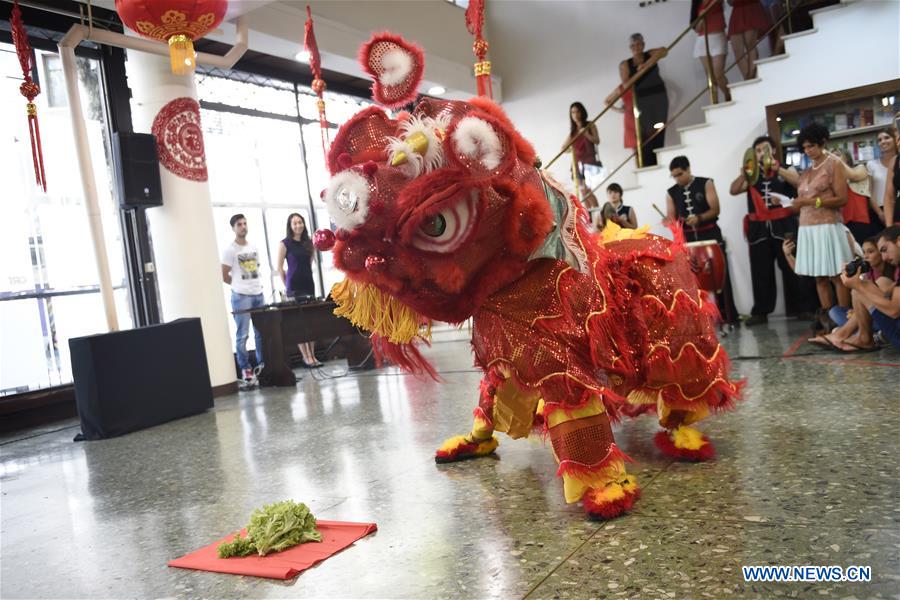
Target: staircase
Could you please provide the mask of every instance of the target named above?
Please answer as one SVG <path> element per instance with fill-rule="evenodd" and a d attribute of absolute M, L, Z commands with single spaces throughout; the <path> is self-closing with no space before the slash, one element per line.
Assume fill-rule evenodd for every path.
<path fill-rule="evenodd" d="M 734 197 L 728 193 L 730 182 L 738 175 L 743 154 L 755 137 L 766 133 L 765 107 L 769 105 L 875 83 L 900 77 L 900 0 L 853 0 L 813 11 L 814 28 L 785 36 L 785 53 L 757 61 L 757 78 L 731 84 L 732 101 L 703 107 L 704 123 L 676 129 L 680 143 L 657 150 L 659 165 L 635 170 L 637 185 L 624 192 L 637 213 L 639 223 L 659 224 L 660 218 L 652 207 L 653 202 L 664 210 L 666 189 L 673 185 L 667 168 L 671 159 L 682 154 L 688 156 L 694 174 L 714 178 L 721 208 L 719 224 L 729 245 L 728 257 L 737 308 L 742 313 L 749 313 L 753 301 L 748 253 L 741 223 L 746 212 L 745 195 Z M 651 231 L 665 235 L 669 232 L 657 224 Z M 783 313 L 783 300 L 780 292 L 776 314 Z"/>

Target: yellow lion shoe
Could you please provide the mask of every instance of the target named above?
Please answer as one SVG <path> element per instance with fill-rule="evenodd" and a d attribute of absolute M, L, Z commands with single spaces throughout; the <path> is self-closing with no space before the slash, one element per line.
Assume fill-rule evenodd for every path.
<path fill-rule="evenodd" d="M 468 435 L 462 435 L 448 438 L 435 453 L 435 463 L 447 463 L 470 459 L 493 454 L 500 443 L 494 435 L 490 439 L 480 440 L 474 439 Z"/>

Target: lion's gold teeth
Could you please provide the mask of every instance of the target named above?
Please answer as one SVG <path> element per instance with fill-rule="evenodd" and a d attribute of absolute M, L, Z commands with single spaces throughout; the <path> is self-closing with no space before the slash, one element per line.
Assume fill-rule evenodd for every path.
<path fill-rule="evenodd" d="M 363 284 L 346 279 L 332 286 L 332 297 L 337 305 L 334 314 L 348 319 L 355 325 L 363 329 L 383 336 L 393 343 L 409 343 L 418 337 L 429 341 L 431 337 L 431 320 L 423 317 L 402 302 L 370 284 Z"/>

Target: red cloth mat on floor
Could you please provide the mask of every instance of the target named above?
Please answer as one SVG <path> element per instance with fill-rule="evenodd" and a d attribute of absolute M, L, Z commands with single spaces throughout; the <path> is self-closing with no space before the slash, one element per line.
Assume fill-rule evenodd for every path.
<path fill-rule="evenodd" d="M 317 527 L 323 536 L 323 541 L 306 543 L 263 557 L 256 555 L 223 559 L 218 558 L 216 548 L 220 543 L 233 540 L 234 534 L 184 556 L 169 562 L 167 566 L 225 573 L 279 579 L 291 579 L 301 572 L 339 552 L 356 541 L 377 530 L 376 523 L 360 523 L 317 520 Z"/>

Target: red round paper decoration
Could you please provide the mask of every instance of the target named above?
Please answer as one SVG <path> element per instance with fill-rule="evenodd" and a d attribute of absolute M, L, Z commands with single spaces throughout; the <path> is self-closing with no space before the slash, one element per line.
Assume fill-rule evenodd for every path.
<path fill-rule="evenodd" d="M 145 37 L 166 42 L 174 35 L 183 35 L 195 40 L 205 36 L 221 23 L 226 14 L 228 4 L 227 0 L 116 0 L 116 9 L 123 22 L 131 29 Z"/>
<path fill-rule="evenodd" d="M 152 127 L 152 132 L 156 137 L 160 163 L 169 171 L 180 177 L 194 181 L 207 181 L 208 176 L 202 130 L 200 124 L 199 103 L 192 98 L 182 97 L 171 101 L 162 108 L 155 118 Z"/>

